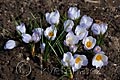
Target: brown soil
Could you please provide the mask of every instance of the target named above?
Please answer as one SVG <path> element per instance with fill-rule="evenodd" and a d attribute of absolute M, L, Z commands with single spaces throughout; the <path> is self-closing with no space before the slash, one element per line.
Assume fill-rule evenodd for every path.
<path fill-rule="evenodd" d="M 95 19 L 101 20 L 102 21 L 108 23 L 109 27 L 104 40 L 106 42 L 105 43 L 102 47 L 103 51 L 105 51 L 109 59 L 109 62 L 107 66 L 103 67 L 100 69 L 91 68 L 87 67 L 81 69 L 77 72 L 76 72 L 74 76 L 74 80 L 120 80 L 120 0 L 93 0 L 94 1 L 100 1 L 100 3 L 86 2 L 84 2 L 88 0 L 0 0 L 0 80 L 56 80 L 60 77 L 58 73 L 60 72 L 54 72 L 52 71 L 56 68 L 59 69 L 56 67 L 51 62 L 50 64 L 50 68 L 42 68 L 42 71 L 40 66 L 37 62 L 39 61 L 36 59 L 30 58 L 30 61 L 28 62 L 31 66 L 32 71 L 31 71 L 30 75 L 26 76 L 18 74 L 16 71 L 16 67 L 19 62 L 25 60 L 27 56 L 31 56 L 30 55 L 29 47 L 28 49 L 25 43 L 19 44 L 18 42 L 18 46 L 12 50 L 4 50 L 3 47 L 6 41 L 10 39 L 18 40 L 16 36 L 15 25 L 13 19 L 14 17 L 16 20 L 20 20 L 19 19 L 27 25 L 28 25 L 29 21 L 29 20 L 31 17 L 31 12 L 36 15 L 41 14 L 45 14 L 45 13 L 54 9 L 58 9 L 60 12 L 62 14 L 67 11 L 70 6 L 77 6 L 81 11 L 81 15 L 87 14 L 88 15 Z M 67 80 L 67 78 L 62 79 L 65 80 Z M 47 27 L 46 25 L 43 26 Z"/>

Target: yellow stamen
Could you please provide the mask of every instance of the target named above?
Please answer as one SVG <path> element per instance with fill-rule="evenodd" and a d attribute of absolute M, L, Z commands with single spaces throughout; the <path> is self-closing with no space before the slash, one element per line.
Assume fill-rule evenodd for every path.
<path fill-rule="evenodd" d="M 79 58 L 78 56 L 75 60 L 75 63 L 78 64 L 81 60 L 80 56 Z"/>
<path fill-rule="evenodd" d="M 98 61 L 102 60 L 102 56 L 100 54 L 96 56 L 96 60 Z"/>
<path fill-rule="evenodd" d="M 51 32 L 49 32 L 48 36 L 50 36 L 50 37 L 54 36 L 54 34 L 51 30 Z"/>
<path fill-rule="evenodd" d="M 91 47 L 92 46 L 92 42 L 90 41 L 89 40 L 86 44 L 87 47 Z"/>

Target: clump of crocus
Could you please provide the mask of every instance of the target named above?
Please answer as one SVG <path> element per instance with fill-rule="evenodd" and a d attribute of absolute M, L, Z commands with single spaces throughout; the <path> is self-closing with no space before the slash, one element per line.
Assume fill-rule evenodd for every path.
<path fill-rule="evenodd" d="M 16 26 L 17 33 L 18 32 L 19 32 L 23 42 L 26 43 L 30 43 L 31 46 L 32 44 L 32 48 L 31 52 L 34 57 L 35 53 L 34 53 L 36 49 L 35 50 L 35 46 L 38 42 L 40 46 L 38 47 L 40 50 L 45 59 L 43 60 L 47 61 L 47 59 L 50 53 L 52 53 L 51 50 L 54 52 L 57 59 L 59 61 L 58 54 L 62 56 L 64 56 L 63 57 L 60 63 L 62 63 L 63 66 L 67 67 L 66 72 L 68 73 L 69 71 L 69 78 L 73 79 L 73 73 L 80 69 L 81 69 L 82 66 L 87 66 L 88 62 L 89 64 L 89 59 L 86 58 L 92 56 L 93 56 L 92 63 L 92 65 L 96 67 L 96 68 L 100 68 L 108 64 L 108 57 L 106 56 L 104 50 L 103 52 L 99 43 L 103 41 L 102 40 L 106 31 L 107 31 L 108 25 L 108 24 L 102 22 L 100 23 L 95 23 L 93 22 L 94 18 L 90 17 L 91 16 L 85 15 L 81 16 L 80 13 L 80 10 L 76 7 L 70 7 L 68 10 L 67 14 L 68 18 L 65 17 L 61 18 L 61 22 L 60 19 L 60 14 L 58 10 L 56 10 L 50 13 L 46 13 L 45 15 L 46 21 L 51 25 L 44 30 L 43 31 L 42 26 L 37 28 L 31 29 L 33 29 L 30 34 L 28 33 L 27 32 L 26 28 L 24 23 L 20 23 L 22 24 Z M 8 40 L 5 45 L 4 48 L 5 49 L 13 49 L 15 46 L 16 48 L 16 42 L 13 40 Z M 87 55 L 88 53 L 88 56 L 84 54 L 78 53 L 80 52 L 84 52 L 84 49 Z M 85 47 L 84 48 L 83 50 L 81 46 Z M 62 21 L 62 25 L 58 25 L 61 24 Z M 80 20 L 80 15 L 81 17 L 81 19 Z M 98 37 L 96 36 L 101 35 Z M 90 32 L 91 30 L 92 32 L 92 33 Z M 63 48 L 66 47 L 68 48 Z M 58 50 L 57 52 L 55 51 Z M 77 51 L 78 49 L 79 51 Z M 44 41 L 45 40 L 47 41 Z M 62 54 L 59 54 L 60 53 Z"/>

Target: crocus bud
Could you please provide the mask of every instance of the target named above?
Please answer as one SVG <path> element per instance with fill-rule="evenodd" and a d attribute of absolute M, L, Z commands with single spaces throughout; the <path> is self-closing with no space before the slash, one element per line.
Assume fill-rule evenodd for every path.
<path fill-rule="evenodd" d="M 70 7 L 68 11 L 68 17 L 73 20 L 78 19 L 80 16 L 80 9 L 79 11 L 77 7 Z"/>
<path fill-rule="evenodd" d="M 8 40 L 5 45 L 4 48 L 5 49 L 13 49 L 16 45 L 15 41 L 13 40 Z"/>
<path fill-rule="evenodd" d="M 56 12 L 47 13 L 45 14 L 46 20 L 49 24 L 53 25 L 54 24 L 58 24 L 59 22 L 60 15 L 58 10 L 54 11 Z"/>

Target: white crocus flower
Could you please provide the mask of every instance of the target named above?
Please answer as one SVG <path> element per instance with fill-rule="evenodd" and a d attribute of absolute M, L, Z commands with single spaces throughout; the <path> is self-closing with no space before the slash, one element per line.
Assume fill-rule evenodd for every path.
<path fill-rule="evenodd" d="M 87 32 L 86 28 L 82 27 L 83 26 L 78 25 L 75 30 L 75 34 L 78 36 L 79 40 L 81 40 L 86 37 L 88 36 L 88 30 Z"/>
<path fill-rule="evenodd" d="M 84 48 L 87 50 L 88 50 L 92 49 L 95 45 L 96 43 L 96 39 L 91 36 L 87 37 L 85 37 L 82 42 L 84 44 Z"/>
<path fill-rule="evenodd" d="M 43 44 L 40 44 L 41 53 L 43 53 L 45 49 L 46 44 L 45 43 L 41 43 Z"/>
<path fill-rule="evenodd" d="M 95 35 L 99 35 L 100 33 L 100 25 L 95 23 L 94 23 L 91 28 L 92 31 Z"/>
<path fill-rule="evenodd" d="M 70 7 L 68 11 L 68 17 L 73 20 L 78 19 L 80 16 L 80 9 L 79 11 L 77 7 Z"/>
<path fill-rule="evenodd" d="M 78 37 L 75 35 L 74 34 L 72 31 L 70 32 L 66 35 L 66 40 L 64 40 L 64 44 L 67 46 L 69 46 L 69 47 L 78 43 L 79 41 Z"/>
<path fill-rule="evenodd" d="M 22 38 L 23 42 L 28 43 L 32 41 L 32 38 L 30 34 L 22 34 Z"/>
<path fill-rule="evenodd" d="M 31 32 L 33 32 L 32 36 L 32 40 L 36 43 L 36 42 L 40 41 L 41 37 L 43 33 L 43 29 L 41 28 L 36 28 Z"/>
<path fill-rule="evenodd" d="M 101 52 L 101 47 L 100 46 L 96 46 L 93 51 L 94 53 L 98 53 Z"/>
<path fill-rule="evenodd" d="M 16 47 L 16 42 L 13 40 L 8 40 L 5 45 L 4 48 L 5 49 L 14 49 L 12 48 Z"/>
<path fill-rule="evenodd" d="M 61 61 L 64 66 L 73 66 L 74 64 L 74 59 L 71 52 L 66 52 L 68 53 L 64 53 L 62 61 Z"/>
<path fill-rule="evenodd" d="M 99 53 L 97 54 L 93 57 L 92 64 L 94 66 L 97 68 L 99 67 L 100 68 L 103 66 L 108 64 L 108 57 L 106 55 Z"/>
<path fill-rule="evenodd" d="M 50 27 L 46 28 L 46 30 L 44 32 L 45 37 L 47 37 L 49 39 L 54 40 L 56 38 L 57 30 L 55 26 L 56 25 L 51 25 Z"/>
<path fill-rule="evenodd" d="M 56 12 L 47 13 L 45 14 L 46 20 L 49 24 L 53 25 L 54 24 L 58 24 L 59 22 L 60 15 L 58 10 L 54 11 Z"/>
<path fill-rule="evenodd" d="M 74 25 L 74 22 L 71 20 L 66 20 L 64 23 L 64 28 L 66 32 L 70 32 L 72 29 Z"/>
<path fill-rule="evenodd" d="M 16 30 L 23 34 L 24 33 L 26 33 L 26 28 L 24 23 L 19 24 L 21 25 L 16 26 Z"/>
<path fill-rule="evenodd" d="M 75 63 L 72 67 L 73 72 L 77 71 L 79 69 L 83 66 L 86 66 L 88 64 L 88 60 L 86 56 L 84 55 L 75 54 L 74 57 L 74 61 Z"/>
<path fill-rule="evenodd" d="M 81 25 L 86 28 L 88 29 L 88 27 L 89 29 L 93 22 L 93 19 L 90 17 L 86 15 L 82 16 L 82 17 L 80 21 L 80 25 Z"/>
<path fill-rule="evenodd" d="M 108 27 L 109 26 L 105 23 L 101 23 L 100 26 L 101 35 L 102 33 L 103 35 L 106 31 Z"/>

